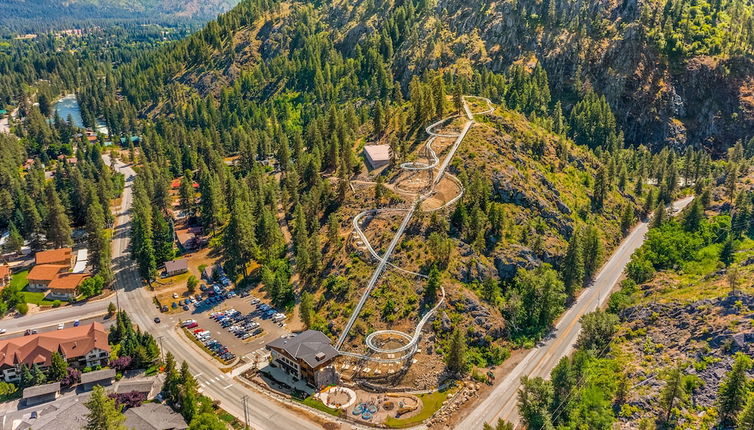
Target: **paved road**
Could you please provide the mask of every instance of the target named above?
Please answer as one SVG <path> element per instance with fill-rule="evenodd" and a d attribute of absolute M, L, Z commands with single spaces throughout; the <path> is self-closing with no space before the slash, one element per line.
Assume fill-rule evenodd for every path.
<path fill-rule="evenodd" d="M 206 395 L 219 402 L 224 409 L 240 419 L 244 418 L 242 398 L 248 395 L 249 424 L 255 429 L 300 429 L 305 430 L 323 428 L 305 417 L 288 409 L 276 401 L 247 388 L 232 380 L 230 376 L 220 371 L 210 357 L 180 334 L 168 320 L 156 325 L 152 319 L 160 313 L 145 292 L 135 264 L 131 259 L 129 250 L 132 194 L 132 178 L 136 175 L 131 167 L 118 162 L 117 169 L 126 176 L 126 186 L 123 194 L 121 210 L 116 216 L 116 226 L 112 242 L 113 252 L 113 262 L 117 292 L 117 301 L 122 309 L 127 311 L 135 323 L 155 336 L 161 344 L 164 351 L 169 351 L 174 354 L 179 362 L 185 359 L 200 383 L 200 390 Z"/>
<path fill-rule="evenodd" d="M 482 402 L 478 404 L 456 427 L 460 429 L 480 430 L 485 422 L 494 423 L 500 418 L 518 425 L 517 393 L 520 387 L 520 376 L 549 378 L 550 371 L 556 366 L 560 359 L 571 352 L 580 331 L 579 319 L 583 315 L 594 310 L 607 300 L 611 291 L 620 278 L 626 265 L 634 251 L 643 244 L 649 223 L 641 222 L 626 238 L 602 268 L 591 287 L 584 290 L 576 302 L 560 319 L 551 337 L 529 353 L 493 390 Z M 680 211 L 692 201 L 691 196 L 673 203 L 675 211 Z"/>
<path fill-rule="evenodd" d="M 77 319 L 82 320 L 91 318 L 102 315 L 106 313 L 109 300 L 99 300 L 101 301 L 90 302 L 62 307 L 58 309 L 45 311 L 25 316 L 0 321 L 0 328 L 6 329 L 8 333 L 22 332 L 29 328 L 38 328 L 55 325 L 61 322 L 68 324 Z"/>

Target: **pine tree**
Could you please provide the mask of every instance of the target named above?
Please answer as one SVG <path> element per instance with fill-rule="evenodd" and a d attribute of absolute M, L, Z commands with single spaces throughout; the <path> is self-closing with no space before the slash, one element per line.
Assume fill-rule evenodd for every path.
<path fill-rule="evenodd" d="M 436 266 L 433 266 L 429 273 L 427 284 L 424 290 L 424 299 L 425 303 L 429 304 L 433 304 L 436 300 L 437 292 L 439 290 L 441 281 L 440 278 L 441 276 L 439 271 Z"/>
<path fill-rule="evenodd" d="M 568 246 L 562 265 L 562 276 L 566 293 L 570 299 L 574 299 L 578 287 L 583 284 L 585 273 L 584 258 L 581 240 L 581 231 L 574 231 Z"/>
<path fill-rule="evenodd" d="M 720 252 L 720 258 L 719 256 L 720 261 L 724 263 L 726 267 L 730 266 L 733 263 L 735 250 L 735 243 L 732 237 L 732 233 L 728 233 L 728 238 L 723 244 L 723 246 Z"/>
<path fill-rule="evenodd" d="M 96 194 L 93 189 L 90 192 L 90 200 L 87 206 L 87 219 L 86 224 L 88 248 L 91 253 L 95 272 L 101 276 L 105 284 L 109 284 L 113 278 L 112 272 L 110 267 L 111 263 L 111 250 L 110 241 L 105 231 L 105 222 L 103 209 Z"/>
<path fill-rule="evenodd" d="M 596 210 L 599 210 L 603 208 L 605 199 L 607 198 L 608 188 L 609 187 L 607 181 L 608 181 L 604 167 L 600 167 L 595 176 L 595 180 L 593 186 L 593 205 Z"/>
<path fill-rule="evenodd" d="M 191 170 L 185 170 L 181 181 L 179 190 L 180 202 L 181 208 L 191 217 L 195 211 L 195 192 L 193 187 L 192 174 Z"/>
<path fill-rule="evenodd" d="M 750 394 L 748 401 L 744 409 L 738 417 L 738 420 L 736 430 L 754 430 L 754 394 Z"/>
<path fill-rule="evenodd" d="M 252 216 L 252 211 L 249 204 L 238 198 L 230 216 L 230 220 L 224 231 L 223 238 L 224 253 L 226 260 L 225 268 L 233 279 L 240 274 L 247 275 L 246 265 L 257 253 L 257 247 L 255 231 L 255 227 Z"/>
<path fill-rule="evenodd" d="M 660 401 L 664 414 L 664 423 L 670 424 L 674 409 L 677 405 L 685 401 L 687 395 L 684 384 L 684 378 L 680 364 L 672 369 L 665 380 L 666 384 L 660 394 Z"/>
<path fill-rule="evenodd" d="M 623 236 L 627 235 L 633 225 L 634 219 L 634 210 L 631 204 L 626 204 L 622 213 L 621 220 L 621 229 Z"/>
<path fill-rule="evenodd" d="M 92 391 L 90 398 L 85 404 L 89 411 L 87 418 L 86 430 L 125 430 L 126 428 L 124 424 L 125 418 L 115 403 L 115 400 L 109 397 L 102 386 L 96 385 Z"/>
<path fill-rule="evenodd" d="M 439 117 L 444 117 L 445 113 L 445 105 L 446 93 L 444 81 L 442 75 L 438 75 L 435 79 L 434 86 L 434 102 L 436 110 L 436 115 Z"/>
<path fill-rule="evenodd" d="M 71 244 L 71 237 L 72 231 L 70 225 L 70 221 L 66 213 L 65 208 L 62 203 L 55 188 L 54 184 L 49 184 L 46 188 L 46 205 L 48 210 L 46 224 L 46 231 L 47 239 L 56 247 L 62 247 Z"/>
<path fill-rule="evenodd" d="M 686 231 L 690 232 L 694 232 L 698 231 L 701 226 L 702 221 L 704 216 L 704 211 L 698 198 L 694 200 L 691 205 L 687 210 L 683 218 L 683 226 Z"/>
<path fill-rule="evenodd" d="M 37 363 L 32 366 L 31 370 L 33 385 L 39 385 L 43 384 L 47 382 L 47 378 L 46 376 Z"/>
<path fill-rule="evenodd" d="M 335 250 L 340 249 L 341 244 L 341 240 L 339 232 L 339 222 L 337 213 L 334 212 L 329 215 L 328 220 L 328 242 L 330 249 Z"/>
<path fill-rule="evenodd" d="M 35 385 L 34 382 L 34 376 L 31 372 L 30 368 L 24 363 L 20 367 L 19 375 L 20 373 L 20 384 L 21 388 Z"/>
<path fill-rule="evenodd" d="M 667 210 L 663 202 L 660 202 L 655 209 L 653 215 L 650 225 L 651 228 L 658 228 L 662 226 L 668 219 L 668 215 Z"/>
<path fill-rule="evenodd" d="M 467 360 L 466 343 L 463 332 L 458 328 L 456 328 L 451 335 L 449 342 L 448 351 L 446 358 L 446 365 L 451 372 L 458 373 L 465 373 L 467 366 Z"/>
<path fill-rule="evenodd" d="M 374 198 L 378 206 L 380 205 L 387 191 L 387 190 L 384 184 L 384 178 L 380 175 L 377 179 L 374 194 Z"/>
<path fill-rule="evenodd" d="M 718 393 L 718 415 L 723 426 L 734 425 L 736 418 L 743 409 L 747 401 L 748 393 L 748 383 L 747 372 L 752 368 L 752 361 L 747 355 L 741 353 L 737 354 L 732 368 L 720 386 Z"/>
<path fill-rule="evenodd" d="M 565 121 L 562 109 L 562 104 L 558 100 L 553 110 L 552 118 L 553 122 L 553 126 L 552 131 L 559 135 L 564 135 L 566 132 L 566 128 Z"/>
<path fill-rule="evenodd" d="M 584 277 L 585 282 L 592 279 L 600 265 L 603 257 L 604 250 L 599 230 L 594 225 L 589 225 L 584 235 L 583 244 Z"/>
<path fill-rule="evenodd" d="M 460 84 L 456 83 L 453 94 L 453 105 L 456 112 L 461 113 L 463 110 L 463 97 L 462 88 Z"/>
<path fill-rule="evenodd" d="M 48 376 L 50 381 L 56 382 L 62 380 L 67 374 L 68 363 L 62 355 L 56 351 L 53 351 L 51 358 L 51 364 L 48 370 Z"/>
<path fill-rule="evenodd" d="M 311 295 L 307 292 L 303 292 L 301 295 L 301 299 L 299 307 L 299 311 L 301 319 L 307 329 L 311 328 L 313 323 L 314 316 L 314 312 L 312 300 Z"/>

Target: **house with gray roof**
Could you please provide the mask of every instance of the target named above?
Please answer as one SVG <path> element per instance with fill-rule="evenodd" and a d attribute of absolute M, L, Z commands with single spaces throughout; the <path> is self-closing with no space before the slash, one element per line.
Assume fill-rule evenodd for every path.
<path fill-rule="evenodd" d="M 58 382 L 53 383 L 38 385 L 26 388 L 23 391 L 22 397 L 26 406 L 31 406 L 55 400 L 60 392 L 60 383 Z"/>
<path fill-rule="evenodd" d="M 125 427 L 129 429 L 144 430 L 183 430 L 188 428 L 188 425 L 182 416 L 165 404 L 155 403 L 145 403 L 138 407 L 128 409 L 124 414 L 125 418 Z"/>
<path fill-rule="evenodd" d="M 81 374 L 81 380 L 80 382 L 85 392 L 93 389 L 97 385 L 103 386 L 103 387 L 111 385 L 116 375 L 115 369 L 108 368 L 96 371 L 89 372 Z"/>
<path fill-rule="evenodd" d="M 320 331 L 308 330 L 292 337 L 286 336 L 277 339 L 267 344 L 266 348 L 271 351 L 271 364 L 281 369 L 296 379 L 303 380 L 310 386 L 318 389 L 335 382 L 332 378 L 337 378 L 331 365 L 340 354 L 331 344 L 330 339 Z"/>

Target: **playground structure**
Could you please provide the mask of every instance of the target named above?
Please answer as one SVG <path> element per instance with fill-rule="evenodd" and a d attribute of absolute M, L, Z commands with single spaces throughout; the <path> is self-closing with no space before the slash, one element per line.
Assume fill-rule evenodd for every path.
<path fill-rule="evenodd" d="M 427 279 L 425 275 L 399 267 L 389 261 L 391 256 L 403 233 L 416 211 L 432 212 L 447 208 L 459 200 L 465 191 L 458 178 L 446 171 L 457 150 L 474 122 L 474 115 L 484 115 L 494 111 L 491 101 L 485 98 L 472 96 L 464 96 L 463 104 L 466 120 L 461 131 L 457 133 L 440 133 L 438 128 L 463 115 L 455 115 L 440 120 L 426 127 L 429 136 L 423 149 L 426 162 L 416 161 L 402 163 L 399 167 L 405 172 L 409 173 L 408 177 L 410 189 L 401 188 L 398 183 L 393 185 L 395 189 L 403 193 L 415 195 L 415 199 L 410 208 L 380 208 L 363 211 L 354 217 L 352 224 L 359 240 L 378 264 L 372 275 L 365 291 L 348 321 L 335 346 L 342 355 L 383 363 L 399 362 L 410 358 L 416 351 L 423 328 L 445 301 L 445 290 L 441 287 L 441 297 L 435 305 L 423 315 L 411 335 L 397 330 L 379 330 L 368 335 L 365 341 L 370 353 L 364 354 L 342 351 L 342 346 L 362 308 L 383 272 L 388 267 L 406 275 Z M 375 251 L 361 228 L 361 221 L 368 216 L 373 217 L 380 213 L 405 213 L 403 220 L 384 254 L 380 255 Z M 435 194 L 437 185 L 446 177 L 457 186 L 458 194 L 451 198 L 434 204 L 430 207 L 423 208 L 423 203 Z M 439 138 L 456 139 L 441 162 L 432 146 Z M 467 102 L 471 97 L 487 103 L 488 109 L 472 114 Z M 427 174 L 426 186 L 418 186 L 417 176 L 423 173 Z M 399 343 L 398 347 L 385 347 L 389 343 Z"/>

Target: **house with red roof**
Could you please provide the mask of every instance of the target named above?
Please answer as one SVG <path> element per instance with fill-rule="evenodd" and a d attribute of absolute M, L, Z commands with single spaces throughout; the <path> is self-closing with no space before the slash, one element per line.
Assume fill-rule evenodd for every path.
<path fill-rule="evenodd" d="M 50 366 L 53 352 L 58 352 L 66 359 L 71 367 L 78 368 L 107 365 L 110 349 L 107 333 L 103 325 L 97 321 L 90 324 L 32 335 L 0 340 L 0 378 L 7 382 L 12 382 L 20 379 L 20 371 L 23 364 L 30 367 L 37 363 L 43 369 Z"/>

